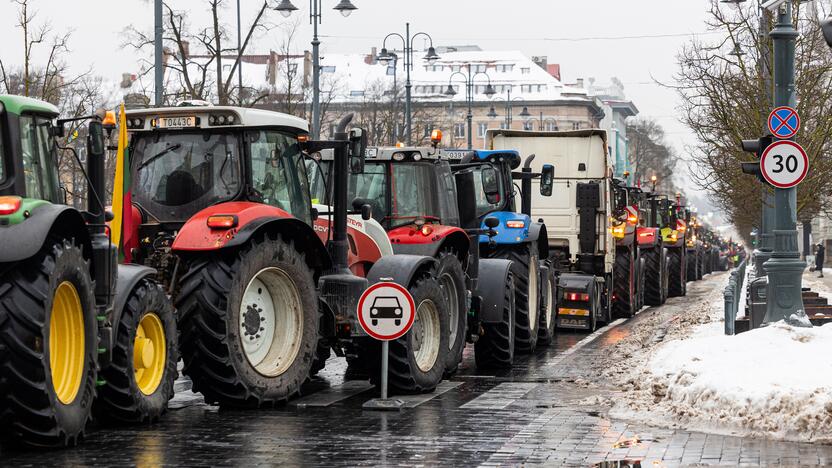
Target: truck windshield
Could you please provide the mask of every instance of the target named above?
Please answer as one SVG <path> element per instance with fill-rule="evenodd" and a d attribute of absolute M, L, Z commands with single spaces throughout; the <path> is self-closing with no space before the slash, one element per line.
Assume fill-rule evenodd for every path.
<path fill-rule="evenodd" d="M 238 193 L 241 185 L 239 147 L 239 141 L 236 135 L 229 133 L 177 132 L 134 133 L 131 148 L 131 161 L 135 176 L 132 185 L 133 200 L 160 222 L 178 222 L 185 221 L 204 208 L 232 198 Z"/>

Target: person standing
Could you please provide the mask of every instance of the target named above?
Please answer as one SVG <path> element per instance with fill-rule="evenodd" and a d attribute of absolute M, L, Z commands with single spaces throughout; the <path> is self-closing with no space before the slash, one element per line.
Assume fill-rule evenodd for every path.
<path fill-rule="evenodd" d="M 815 268 L 819 273 L 819 277 L 823 278 L 823 268 L 825 253 L 825 249 L 822 243 L 819 243 L 815 259 Z"/>

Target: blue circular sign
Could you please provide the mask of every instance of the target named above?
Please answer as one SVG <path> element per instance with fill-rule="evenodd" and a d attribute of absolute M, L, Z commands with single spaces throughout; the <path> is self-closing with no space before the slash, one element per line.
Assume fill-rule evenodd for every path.
<path fill-rule="evenodd" d="M 797 133 L 800 127 L 800 118 L 796 110 L 790 107 L 785 106 L 774 109 L 771 113 L 768 120 L 768 126 L 770 131 L 773 136 L 779 139 L 788 139 L 794 137 Z"/>

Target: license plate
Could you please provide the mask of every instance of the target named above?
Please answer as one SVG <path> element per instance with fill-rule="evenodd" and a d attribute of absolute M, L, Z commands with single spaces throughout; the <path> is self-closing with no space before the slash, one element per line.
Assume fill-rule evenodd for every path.
<path fill-rule="evenodd" d="M 162 117 L 158 119 L 158 128 L 177 128 L 196 127 L 196 117 L 192 116 L 186 117 Z"/>
<path fill-rule="evenodd" d="M 589 316 L 590 311 L 585 309 L 558 308 L 558 315 L 581 316 Z"/>

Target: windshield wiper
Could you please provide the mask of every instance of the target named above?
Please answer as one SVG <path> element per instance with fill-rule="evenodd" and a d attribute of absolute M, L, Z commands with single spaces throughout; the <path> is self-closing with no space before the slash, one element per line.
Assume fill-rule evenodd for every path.
<path fill-rule="evenodd" d="M 166 148 L 155 155 L 149 158 L 145 161 L 140 164 L 138 168 L 141 169 L 148 165 L 157 159 L 163 156 L 172 151 L 179 149 L 182 145 L 181 143 L 177 143 Z"/>

